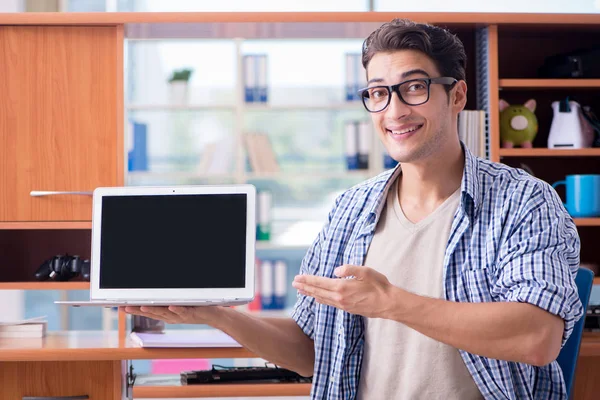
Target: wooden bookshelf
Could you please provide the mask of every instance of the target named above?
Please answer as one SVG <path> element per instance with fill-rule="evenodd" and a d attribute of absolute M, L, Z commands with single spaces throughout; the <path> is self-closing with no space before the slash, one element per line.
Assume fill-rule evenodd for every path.
<path fill-rule="evenodd" d="M 92 224 L 91 221 L 79 221 L 75 222 L 55 221 L 50 221 L 48 222 L 0 222 L 0 230 L 42 230 L 46 229 L 57 230 L 74 230 L 82 229 L 80 230 L 91 229 Z"/>
<path fill-rule="evenodd" d="M 276 396 L 306 396 L 310 395 L 311 383 L 278 383 L 276 384 L 232 384 L 173 386 L 134 386 L 133 394 L 135 398 L 195 398 L 218 397 L 240 397 L 242 392 L 244 397 L 258 397 L 262 398 Z"/>
<path fill-rule="evenodd" d="M 600 218 L 575 218 L 574 220 L 576 225 L 579 226 L 596 226 L 600 227 Z"/>
<path fill-rule="evenodd" d="M 30 282 L 0 282 L 0 290 L 89 290 L 90 287 L 90 283 L 86 281 L 69 281 L 65 282 L 49 281 L 34 281 Z"/>
<path fill-rule="evenodd" d="M 23 205 L 31 199 L 22 194 L 34 190 L 53 188 L 48 182 L 64 183 L 82 179 L 81 171 L 96 168 L 85 180 L 93 187 L 123 185 L 126 174 L 123 127 L 124 111 L 145 108 L 144 104 L 123 105 L 123 44 L 125 37 L 132 39 L 242 38 L 247 40 L 295 37 L 325 39 L 345 37 L 362 39 L 381 23 L 398 17 L 398 12 L 359 12 L 147 13 L 0 13 L 0 22 L 20 46 L 12 46 L 27 58 L 34 53 L 22 49 L 39 49 L 51 63 L 22 62 L 28 68 L 21 68 L 20 59 L 5 52 L 5 61 L 0 68 L 13 89 L 0 107 L 11 118 L 14 110 L 18 110 L 19 121 L 27 121 L 8 130 L 2 148 L 11 150 L 12 138 L 17 136 L 32 149 L 38 149 L 40 137 L 53 146 L 58 139 L 66 154 L 76 155 L 75 159 L 55 157 L 44 164 L 65 173 L 65 178 L 42 169 L 33 188 L 27 159 L 46 159 L 53 151 L 42 151 L 37 155 L 20 147 L 18 157 L 6 152 L 15 162 L 9 166 L 19 168 L 15 181 L 28 190 L 4 190 L 6 209 L 30 210 Z M 490 156 L 493 161 L 521 162 L 508 157 L 539 157 L 535 162 L 560 169 L 546 180 L 569 173 L 565 167 L 598 174 L 595 157 L 600 157 L 600 149 L 555 150 L 542 148 L 528 149 L 500 149 L 498 91 L 512 103 L 523 102 L 532 91 L 538 100 L 540 127 L 538 142 L 543 141 L 552 109 L 548 105 L 556 96 L 574 92 L 595 107 L 593 88 L 600 88 L 600 79 L 536 79 L 536 69 L 546 56 L 599 42 L 600 14 L 440 13 L 409 13 L 400 16 L 416 21 L 443 25 L 457 31 L 465 41 L 469 59 L 474 60 L 475 35 L 484 37 L 487 74 Z M 81 383 L 91 382 L 88 376 L 99 376 L 109 393 L 88 392 L 91 398 L 121 399 L 123 365 L 119 360 L 174 358 L 251 358 L 257 356 L 243 348 L 209 348 L 145 349 L 132 346 L 126 337 L 127 315 L 120 309 L 118 333 L 76 332 L 51 333 L 42 340 L 0 340 L 0 368 L 8 373 L 0 376 L 0 397 L 21 398 L 32 395 L 31 388 L 42 382 L 47 386 L 38 390 L 40 396 L 58 393 L 51 384 L 70 386 L 69 393 L 86 393 Z M 6 282 L 0 283 L 0 289 L 64 290 L 89 289 L 89 282 L 31 282 L 36 266 L 63 245 L 71 253 L 90 257 L 91 214 L 74 214 L 65 199 L 36 199 L 36 207 L 45 212 L 43 216 L 28 215 L 24 218 L 7 216 L 0 223 L 0 263 Z M 160 382 L 155 386 L 135 386 L 135 397 L 155 398 L 273 396 L 307 396 L 310 391 L 310 384 L 187 386 Z M 600 358 L 600 335 L 584 335 L 577 372 L 575 398 L 596 398 L 600 390 L 597 365 Z M 591 259 L 597 261 L 593 248 L 597 241 L 600 218 L 575 219 L 578 227 L 585 226 Z M 30 84 L 31 76 L 43 78 L 33 92 L 20 90 L 16 83 Z M 111 124 L 104 132 L 82 112 L 93 108 L 99 122 Z M 58 91 L 68 79 L 84 83 L 80 90 Z M 270 105 L 248 105 L 244 111 L 286 110 Z M 86 82 L 100 82 L 93 97 L 87 96 Z M 16 381 L 14 377 L 38 376 L 43 379 Z M 72 163 L 71 168 L 58 168 L 65 159 Z M 62 74 L 63 70 L 72 70 L 78 79 Z M 108 178 L 101 183 L 93 180 L 104 173 Z M 514 48 L 524 48 L 524 55 L 516 56 Z M 30 129 L 32 120 L 45 129 Z M 91 131 L 95 142 L 81 137 Z M 332 105 L 343 111 L 354 106 Z M 269 179 L 273 176 L 254 175 L 254 179 Z M 20 200 L 12 201 L 12 193 L 24 197 Z M 59 209 L 67 210 L 64 216 L 54 214 Z M 106 156 L 99 162 L 92 162 L 97 155 Z M 281 29 L 286 24 L 295 24 L 291 30 Z M 552 157 L 573 157 L 556 161 Z M 39 107 L 41 101 L 53 106 Z M 15 95 L 20 106 L 14 109 Z M 74 190 L 90 190 L 86 185 Z M 57 30 L 66 34 L 56 37 Z M 56 120 L 60 123 L 50 131 Z M 105 375 L 98 374 L 97 365 Z M 600 285 L 600 277 L 593 282 Z M 475 76 L 468 78 L 471 85 Z"/>
<path fill-rule="evenodd" d="M 593 281 L 593 284 L 596 285 L 600 285 L 600 277 L 595 277 Z"/>
<path fill-rule="evenodd" d="M 510 149 L 506 148 L 500 148 L 499 153 L 500 157 L 600 157 L 600 148 L 569 149 L 532 148 L 530 149 L 524 148 L 514 148 Z"/>
<path fill-rule="evenodd" d="M 593 89 L 597 90 L 600 86 L 600 79 L 499 79 L 499 87 L 502 89 L 541 89 L 545 90 L 550 89 L 563 89 L 568 88 L 589 89 Z"/>

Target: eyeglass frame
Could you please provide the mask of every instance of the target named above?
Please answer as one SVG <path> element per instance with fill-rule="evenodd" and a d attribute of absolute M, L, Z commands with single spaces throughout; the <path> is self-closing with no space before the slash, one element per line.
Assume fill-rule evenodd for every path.
<path fill-rule="evenodd" d="M 390 104 L 393 93 L 395 92 L 401 102 L 409 106 L 416 106 L 424 104 L 430 99 L 430 88 L 431 84 L 439 84 L 448 85 L 452 88 L 459 81 L 455 78 L 449 77 L 437 77 L 433 78 L 416 78 L 407 80 L 394 85 L 380 85 L 368 87 L 359 90 L 358 93 L 366 110 L 371 113 L 376 113 L 384 111 Z M 414 81 L 425 81 L 427 86 L 427 97 L 423 102 L 416 104 L 410 104 L 404 99 L 400 93 L 399 88 L 402 85 Z M 365 102 L 366 97 L 363 95 L 367 90 L 377 88 L 387 88 L 389 95 L 386 105 L 380 110 L 376 111 L 370 111 Z"/>

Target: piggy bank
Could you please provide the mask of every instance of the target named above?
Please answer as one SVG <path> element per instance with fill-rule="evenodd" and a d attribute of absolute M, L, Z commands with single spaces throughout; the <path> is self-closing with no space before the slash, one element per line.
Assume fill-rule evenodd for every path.
<path fill-rule="evenodd" d="M 536 106 L 536 101 L 533 99 L 528 100 L 524 105 L 511 105 L 504 100 L 500 99 L 499 105 L 500 113 L 500 137 L 503 148 L 512 148 L 518 146 L 525 148 L 531 148 L 534 139 L 538 131 L 538 121 L 534 113 Z"/>

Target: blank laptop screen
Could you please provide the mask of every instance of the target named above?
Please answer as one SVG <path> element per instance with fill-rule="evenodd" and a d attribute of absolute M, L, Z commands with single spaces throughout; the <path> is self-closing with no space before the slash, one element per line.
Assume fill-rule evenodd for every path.
<path fill-rule="evenodd" d="M 100 289 L 155 288 L 243 288 L 245 284 L 247 194 L 195 194 L 189 195 L 102 196 Z"/>

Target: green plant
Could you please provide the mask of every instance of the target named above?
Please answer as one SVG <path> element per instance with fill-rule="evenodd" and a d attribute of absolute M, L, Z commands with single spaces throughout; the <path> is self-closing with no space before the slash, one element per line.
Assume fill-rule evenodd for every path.
<path fill-rule="evenodd" d="M 189 79 L 193 71 L 194 70 L 188 69 L 183 69 L 179 70 L 175 70 L 169 79 L 169 83 L 173 82 L 174 81 L 189 81 Z"/>

